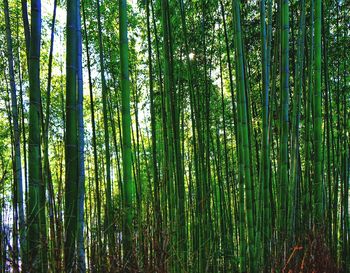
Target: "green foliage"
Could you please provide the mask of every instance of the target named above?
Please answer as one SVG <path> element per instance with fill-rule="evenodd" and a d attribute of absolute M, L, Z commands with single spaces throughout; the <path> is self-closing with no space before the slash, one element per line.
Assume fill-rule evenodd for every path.
<path fill-rule="evenodd" d="M 50 54 L 53 1 L 31 1 L 26 15 L 25 1 L 8 0 L 13 59 L 14 89 L 11 80 L 5 23 L 4 2 L 0 3 L 0 121 L 0 195 L 1 215 L 0 265 L 2 272 L 16 269 L 25 260 L 20 235 L 27 235 L 30 272 L 85 272 L 78 264 L 78 233 L 84 224 L 83 243 L 86 266 L 87 272 L 248 272 L 334 270 L 345 271 L 350 267 L 349 164 L 349 113 L 349 18 L 347 1 L 256 1 L 176 0 L 102 1 L 92 0 L 57 1 L 53 48 Z M 66 18 L 76 26 L 74 9 L 81 6 L 83 85 L 83 117 L 77 113 L 77 32 L 67 26 Z M 84 223 L 78 221 L 78 199 L 82 197 L 78 188 L 78 168 L 79 122 L 84 118 L 85 178 Z M 23 193 L 15 195 L 18 188 L 15 163 L 21 162 Z M 20 200 L 25 200 L 24 229 L 19 216 Z M 15 94 L 19 116 L 14 115 L 11 95 Z M 327 261 L 324 268 L 317 267 L 310 258 Z M 16 148 L 16 121 L 19 129 L 20 154 Z M 37 10 L 31 8 L 41 3 L 41 20 Z M 51 78 L 51 92 L 46 92 Z M 321 245 L 323 249 L 318 251 L 313 247 Z M 52 72 L 48 67 L 52 56 Z"/>

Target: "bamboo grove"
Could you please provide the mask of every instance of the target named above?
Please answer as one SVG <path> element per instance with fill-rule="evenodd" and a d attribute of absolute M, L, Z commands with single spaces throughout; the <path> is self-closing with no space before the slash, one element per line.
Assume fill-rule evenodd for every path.
<path fill-rule="evenodd" d="M 42 0 L 0 0 L 0 208 L 0 272 L 142 272 L 146 273 L 289 272 L 350 272 L 350 213 L 349 194 L 350 172 L 350 0 L 267 0 L 251 1 L 229 0 Z"/>

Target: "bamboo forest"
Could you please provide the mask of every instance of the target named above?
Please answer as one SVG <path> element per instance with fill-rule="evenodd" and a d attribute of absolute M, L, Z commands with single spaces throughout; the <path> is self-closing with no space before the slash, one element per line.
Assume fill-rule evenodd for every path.
<path fill-rule="evenodd" d="M 107 272 L 116 273 L 268 273 L 350 273 L 350 0 L 29 0 L 0 0 L 0 272 L 57 273 Z"/>

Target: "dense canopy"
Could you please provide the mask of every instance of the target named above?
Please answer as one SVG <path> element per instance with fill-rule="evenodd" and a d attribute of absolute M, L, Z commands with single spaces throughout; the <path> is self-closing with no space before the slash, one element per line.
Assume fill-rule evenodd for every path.
<path fill-rule="evenodd" d="M 256 0 L 252 1 L 230 0 L 1 0 L 0 11 L 0 272 L 60 272 L 191 273 L 262 272 L 350 272 L 350 23 L 350 0 Z"/>

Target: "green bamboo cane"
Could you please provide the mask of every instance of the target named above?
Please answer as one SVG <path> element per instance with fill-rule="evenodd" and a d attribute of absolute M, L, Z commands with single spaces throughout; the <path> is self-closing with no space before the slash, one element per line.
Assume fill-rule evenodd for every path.
<path fill-rule="evenodd" d="M 28 170 L 29 180 L 28 225 L 28 253 L 30 253 L 28 259 L 30 268 L 36 272 L 42 272 L 42 268 L 40 236 L 40 218 L 39 214 L 40 208 L 40 195 L 41 175 L 40 122 L 40 99 L 41 95 L 40 90 L 40 55 L 41 33 L 41 0 L 31 0 L 31 34 L 29 54 L 29 104 L 29 140 L 28 138 L 29 152 L 28 158 L 29 166 Z"/>
<path fill-rule="evenodd" d="M 120 27 L 119 31 L 120 39 L 120 52 L 121 74 L 122 107 L 122 126 L 123 148 L 122 156 L 123 160 L 123 177 L 124 191 L 125 195 L 123 204 L 124 204 L 123 238 L 124 254 L 124 265 L 127 272 L 132 272 L 132 270 L 136 265 L 135 258 L 133 252 L 133 236 L 134 232 L 133 223 L 134 214 L 135 192 L 135 188 L 132 179 L 132 160 L 131 137 L 131 126 L 130 103 L 130 88 L 129 75 L 128 46 L 127 13 L 127 7 L 126 0 L 121 0 L 119 3 L 119 21 Z"/>

